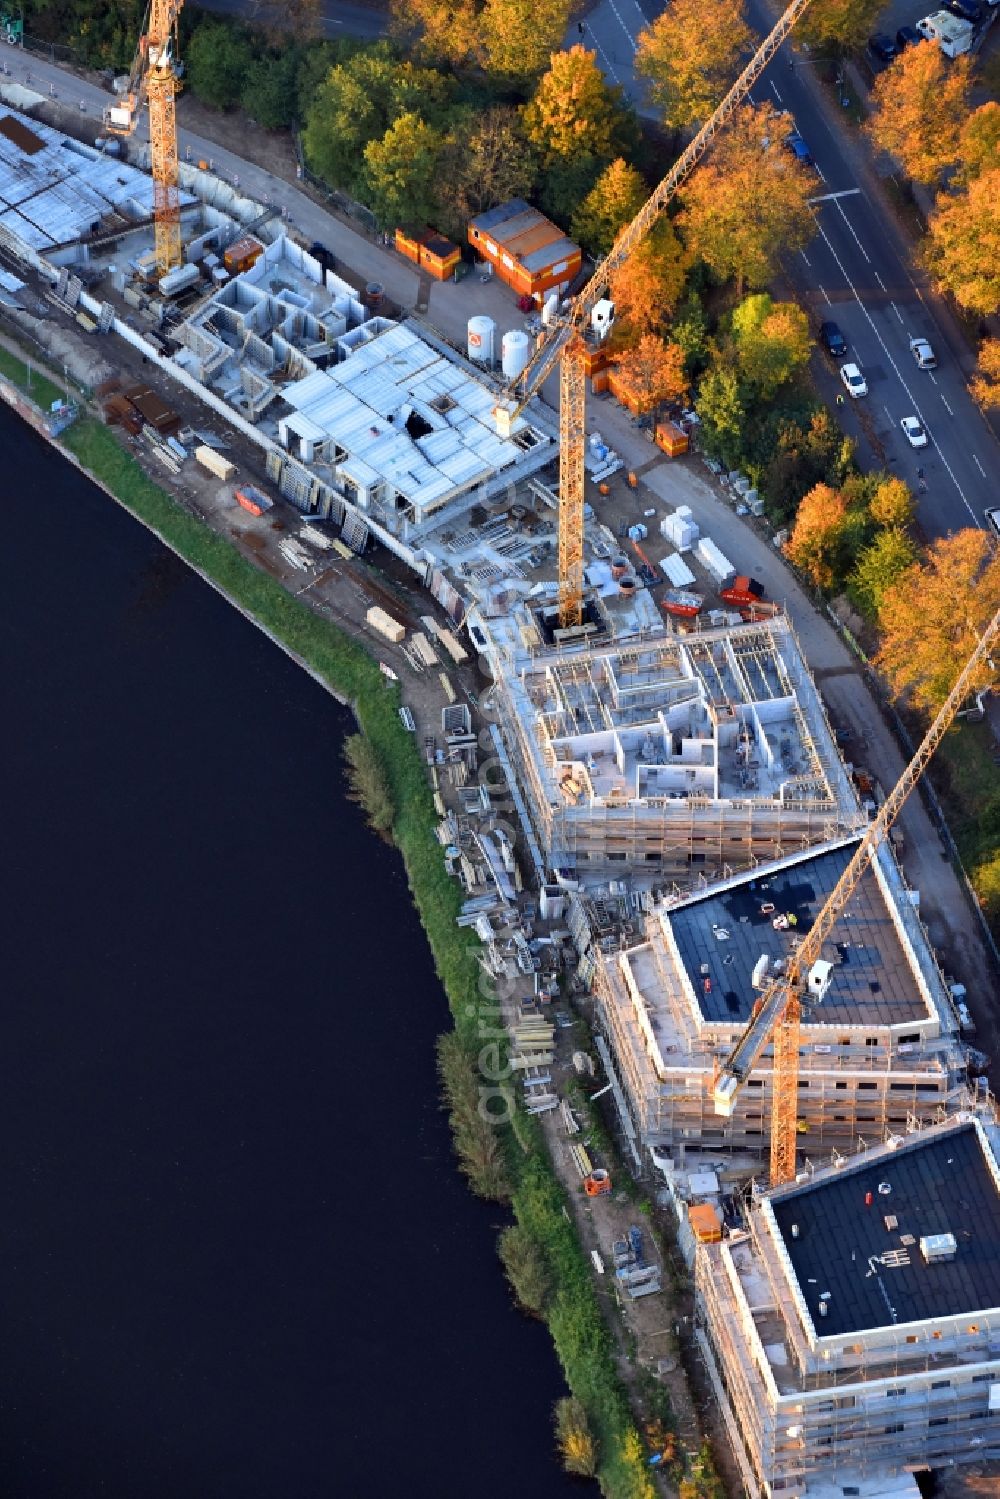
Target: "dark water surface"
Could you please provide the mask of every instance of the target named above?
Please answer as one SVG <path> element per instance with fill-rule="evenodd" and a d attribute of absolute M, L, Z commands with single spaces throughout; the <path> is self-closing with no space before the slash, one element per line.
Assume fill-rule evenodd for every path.
<path fill-rule="evenodd" d="M 582 1492 L 558 1471 L 551 1448 L 551 1405 L 564 1388 L 546 1332 L 512 1310 L 493 1248 L 502 1213 L 470 1198 L 455 1173 L 434 1083 L 433 1042 L 447 1015 L 396 855 L 367 834 L 340 790 L 338 746 L 350 720 L 329 697 L 139 527 L 0 407 L 5 507 L 0 569 L 3 983 L 0 992 L 0 1493 L 7 1499 L 189 1499 L 404 1495 L 520 1499 Z"/>

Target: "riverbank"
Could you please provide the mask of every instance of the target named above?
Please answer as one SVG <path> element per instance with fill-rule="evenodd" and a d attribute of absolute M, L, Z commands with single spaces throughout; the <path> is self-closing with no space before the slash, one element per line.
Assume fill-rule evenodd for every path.
<path fill-rule="evenodd" d="M 425 771 L 412 736 L 403 729 L 398 716 L 399 690 L 388 682 L 366 651 L 338 627 L 319 617 L 158 488 L 102 424 L 86 414 L 54 445 L 328 690 L 350 706 L 360 728 L 376 747 L 388 774 L 395 809 L 393 833 L 473 1081 L 478 1087 L 483 1002 L 479 987 L 480 970 L 466 934 L 455 925 L 460 903 L 458 887 L 446 874 L 433 830 L 437 820 Z M 612 1340 L 594 1292 L 590 1269 L 564 1211 L 565 1200 L 533 1121 L 517 1118 L 517 1142 L 505 1121 L 496 1123 L 508 1165 L 509 1198 L 514 1214 L 540 1248 L 550 1273 L 552 1289 L 544 1314 L 570 1388 L 582 1403 L 599 1445 L 599 1480 L 611 1499 L 651 1499 L 656 1491 L 647 1469 L 647 1452 L 630 1414 L 627 1395 L 616 1368 Z M 27 386 L 27 367 L 7 353 L 2 363 L 15 393 Z M 36 370 L 31 373 L 35 392 L 44 399 L 47 393 Z"/>

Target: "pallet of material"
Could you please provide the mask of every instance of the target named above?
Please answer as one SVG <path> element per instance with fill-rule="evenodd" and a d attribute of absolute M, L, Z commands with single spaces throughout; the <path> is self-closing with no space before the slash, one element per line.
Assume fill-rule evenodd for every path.
<path fill-rule="evenodd" d="M 591 1174 L 593 1167 L 588 1153 L 582 1145 L 570 1145 L 569 1152 L 571 1159 L 581 1178 L 585 1178 Z"/>
<path fill-rule="evenodd" d="M 436 665 L 438 659 L 426 635 L 418 631 L 411 636 L 411 644 L 417 655 L 424 665 L 431 667 Z"/>
<path fill-rule="evenodd" d="M 366 621 L 369 626 L 391 642 L 398 645 L 406 638 L 406 631 L 403 625 L 378 606 L 371 606 L 366 613 Z"/>
<path fill-rule="evenodd" d="M 195 448 L 194 453 L 195 459 L 201 466 L 218 479 L 226 481 L 230 479 L 236 474 L 236 465 L 216 450 L 202 444 Z"/>
<path fill-rule="evenodd" d="M 439 627 L 436 632 L 438 640 L 455 662 L 459 665 L 469 659 L 466 651 L 451 632 Z"/>
<path fill-rule="evenodd" d="M 446 697 L 449 703 L 453 703 L 456 699 L 456 695 L 449 678 L 445 672 L 440 672 L 439 678 Z"/>

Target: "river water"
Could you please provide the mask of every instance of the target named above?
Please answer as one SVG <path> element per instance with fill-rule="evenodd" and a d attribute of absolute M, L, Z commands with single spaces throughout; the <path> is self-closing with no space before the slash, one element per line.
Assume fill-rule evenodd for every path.
<path fill-rule="evenodd" d="M 447 1012 L 395 853 L 368 834 L 341 791 L 338 754 L 348 715 L 157 542 L 0 406 L 6 512 L 0 571 L 3 810 L 0 862 L 4 947 L 0 1045 L 0 1490 L 7 1499 L 309 1499 L 319 1495 L 521 1499 L 581 1492 L 556 1466 L 550 1408 L 565 1388 L 545 1329 L 513 1310 L 493 1248 L 503 1213 L 470 1197 L 454 1170 L 446 1122 L 437 1105 L 433 1045 Z"/>

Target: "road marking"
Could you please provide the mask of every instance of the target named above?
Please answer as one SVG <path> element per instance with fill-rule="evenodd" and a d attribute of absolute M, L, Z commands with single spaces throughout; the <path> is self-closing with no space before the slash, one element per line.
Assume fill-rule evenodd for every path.
<path fill-rule="evenodd" d="M 858 305 L 871 328 L 888 361 L 895 372 L 917 416 L 930 437 L 931 429 L 892 355 L 838 255 L 835 248 L 817 216 L 815 216 L 818 230 L 828 247 Z M 958 494 L 977 527 L 981 525 L 980 520 L 965 494 L 954 472 L 943 451 L 938 445 L 938 454 Z"/>
<path fill-rule="evenodd" d="M 770 85 L 775 96 L 779 103 L 781 103 L 782 99 L 780 94 L 773 80 L 771 80 Z"/>
<path fill-rule="evenodd" d="M 903 316 L 895 302 L 889 302 L 898 319 L 901 324 L 904 322 Z"/>
<path fill-rule="evenodd" d="M 888 291 L 878 272 L 875 270 L 874 275 L 876 280 L 883 291 Z"/>
<path fill-rule="evenodd" d="M 820 285 L 819 289 L 824 297 L 828 305 L 832 305 L 831 299 L 822 285 Z"/>
<path fill-rule="evenodd" d="M 841 198 L 860 195 L 860 188 L 855 188 L 833 192 L 808 199 L 810 205 L 818 203 L 838 201 Z"/>
<path fill-rule="evenodd" d="M 612 62 L 592 28 L 588 28 L 594 45 L 602 58 L 603 64 L 603 71 L 614 79 L 615 83 L 621 86 L 624 86 Z"/>
<path fill-rule="evenodd" d="M 883 403 L 883 409 L 890 427 L 893 426 L 893 419 L 889 410 L 887 406 Z"/>
<path fill-rule="evenodd" d="M 929 370 L 929 376 L 932 383 L 936 386 L 937 382 L 936 378 L 933 372 Z"/>
<path fill-rule="evenodd" d="M 632 48 L 634 54 L 637 50 L 637 46 L 628 27 L 626 26 L 616 5 L 614 0 L 608 0 L 614 13 L 614 14 L 626 35 Z"/>
<path fill-rule="evenodd" d="M 854 228 L 842 207 L 838 197 L 834 204 L 843 219 L 862 254 L 866 262 L 870 264 L 870 258 L 867 252 L 864 248 Z"/>
<path fill-rule="evenodd" d="M 972 454 L 973 460 L 983 477 L 986 478 L 986 473 L 976 455 Z"/>
<path fill-rule="evenodd" d="M 954 414 L 947 401 L 942 394 L 941 398 L 942 402 L 948 412 L 949 416 L 953 417 Z"/>
<path fill-rule="evenodd" d="M 825 183 L 826 180 L 821 168 L 814 161 L 813 165 L 814 169 L 821 180 Z"/>
<path fill-rule="evenodd" d="M 806 255 L 804 251 L 800 250 L 799 252 L 804 261 L 807 266 L 811 269 L 811 264 Z"/>

